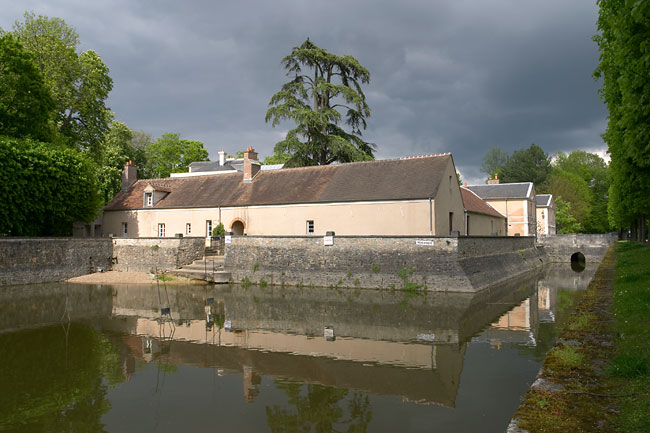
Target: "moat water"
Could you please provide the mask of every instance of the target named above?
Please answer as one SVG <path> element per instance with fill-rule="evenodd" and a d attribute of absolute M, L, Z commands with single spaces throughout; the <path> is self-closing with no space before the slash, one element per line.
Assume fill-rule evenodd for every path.
<path fill-rule="evenodd" d="M 576 274 L 568 264 L 549 267 L 539 274 L 518 279 L 479 294 L 439 293 L 418 294 L 400 291 L 347 290 L 244 286 L 112 285 L 53 284 L 0 287 L 0 430 L 63 432 L 73 431 L 108 432 L 274 431 L 361 432 L 427 431 L 446 432 L 504 432 L 524 393 L 532 383 L 561 326 L 575 306 L 595 271 L 595 266 Z"/>

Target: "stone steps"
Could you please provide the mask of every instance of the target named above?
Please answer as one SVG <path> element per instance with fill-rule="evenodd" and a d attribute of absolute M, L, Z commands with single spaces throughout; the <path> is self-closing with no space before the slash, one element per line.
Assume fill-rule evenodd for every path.
<path fill-rule="evenodd" d="M 206 256 L 193 262 L 193 263 L 174 270 L 169 271 L 169 273 L 193 279 L 202 280 L 213 283 L 229 283 L 231 276 L 230 272 L 224 271 L 224 256 L 212 255 L 214 256 Z"/>

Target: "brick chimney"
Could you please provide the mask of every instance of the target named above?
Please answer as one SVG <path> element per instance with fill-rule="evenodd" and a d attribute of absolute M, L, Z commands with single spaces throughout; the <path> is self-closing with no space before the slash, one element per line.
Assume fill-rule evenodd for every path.
<path fill-rule="evenodd" d="M 500 183 L 498 177 L 498 175 L 495 175 L 494 178 L 490 177 L 487 182 L 489 184 L 498 184 Z"/>
<path fill-rule="evenodd" d="M 137 168 L 130 159 L 125 165 L 123 171 L 121 180 L 122 190 L 127 189 L 134 184 L 137 180 Z"/>
<path fill-rule="evenodd" d="M 244 154 L 244 167 L 243 182 L 251 182 L 260 170 L 260 164 L 257 159 L 258 155 L 253 148 L 249 146 Z"/>

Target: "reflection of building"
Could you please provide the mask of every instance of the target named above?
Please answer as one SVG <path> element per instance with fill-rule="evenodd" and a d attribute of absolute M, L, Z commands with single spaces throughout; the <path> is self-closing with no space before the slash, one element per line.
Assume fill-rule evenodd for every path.
<path fill-rule="evenodd" d="M 537 295 L 526 299 L 493 322 L 487 330 L 482 333 L 482 337 L 488 339 L 492 345 L 499 347 L 504 343 L 521 343 L 531 345 L 536 345 L 539 327 L 539 313 L 537 299 Z"/>
<path fill-rule="evenodd" d="M 252 402 L 259 393 L 259 387 L 258 387 L 261 382 L 261 377 L 255 373 L 254 368 L 249 366 L 245 365 L 243 367 L 243 383 L 244 395 L 247 402 Z"/>
<path fill-rule="evenodd" d="M 538 287 L 538 298 L 539 318 L 540 322 L 555 322 L 555 316 L 557 309 L 557 290 L 543 284 L 541 280 Z"/>
<path fill-rule="evenodd" d="M 471 337 L 509 309 L 519 304 L 534 291 L 534 282 L 518 281 L 477 294 L 461 293 L 437 293 L 415 298 L 406 305 L 403 293 L 365 290 L 351 298 L 350 293 L 316 288 L 306 291 L 295 288 L 271 291 L 255 287 L 213 287 L 201 295 L 169 287 L 169 298 L 174 300 L 171 313 L 176 325 L 167 353 L 155 352 L 161 336 L 159 314 L 150 307 L 159 303 L 156 292 L 144 287 L 114 288 L 113 317 L 103 321 L 101 328 L 119 334 L 136 335 L 152 340 L 153 354 L 139 354 L 141 342 L 132 353 L 140 359 L 155 360 L 164 359 L 164 363 L 193 365 L 240 373 L 243 378 L 244 397 L 250 402 L 259 391 L 259 377 L 263 375 L 286 380 L 359 390 L 382 395 L 397 395 L 411 401 L 454 407 L 467 343 Z M 215 312 L 213 307 L 206 308 L 208 298 L 230 325 L 229 329 L 218 323 L 206 327 L 206 318 Z M 330 325 L 337 338 L 329 341 L 323 330 Z"/>

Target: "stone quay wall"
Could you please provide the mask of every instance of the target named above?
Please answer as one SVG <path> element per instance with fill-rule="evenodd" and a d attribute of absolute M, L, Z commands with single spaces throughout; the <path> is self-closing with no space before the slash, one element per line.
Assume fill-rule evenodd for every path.
<path fill-rule="evenodd" d="M 88 238 L 0 238 L 0 286 L 59 281 L 93 272 L 100 268 L 111 269 L 112 244 L 110 239 Z"/>
<path fill-rule="evenodd" d="M 548 262 L 562 263 L 571 261 L 571 256 L 578 251 L 584 255 L 587 263 L 600 263 L 610 244 L 618 240 L 617 233 L 609 233 L 607 234 L 579 234 L 540 236 L 538 240 L 539 245 L 543 247 Z"/>
<path fill-rule="evenodd" d="M 335 236 L 331 246 L 324 245 L 324 237 L 304 236 L 281 237 L 277 236 L 233 236 L 231 242 L 226 245 L 225 270 L 231 272 L 233 280 L 237 282 L 249 280 L 254 283 L 280 285 L 359 288 L 422 289 L 433 291 L 476 292 L 510 278 L 536 269 L 543 264 L 541 255 L 535 245 L 535 237 L 487 237 L 483 238 L 439 237 Z"/>
<path fill-rule="evenodd" d="M 205 238 L 201 237 L 185 237 L 181 238 L 112 238 L 112 270 L 126 272 L 130 271 L 147 272 L 175 269 L 191 263 L 204 256 Z"/>

